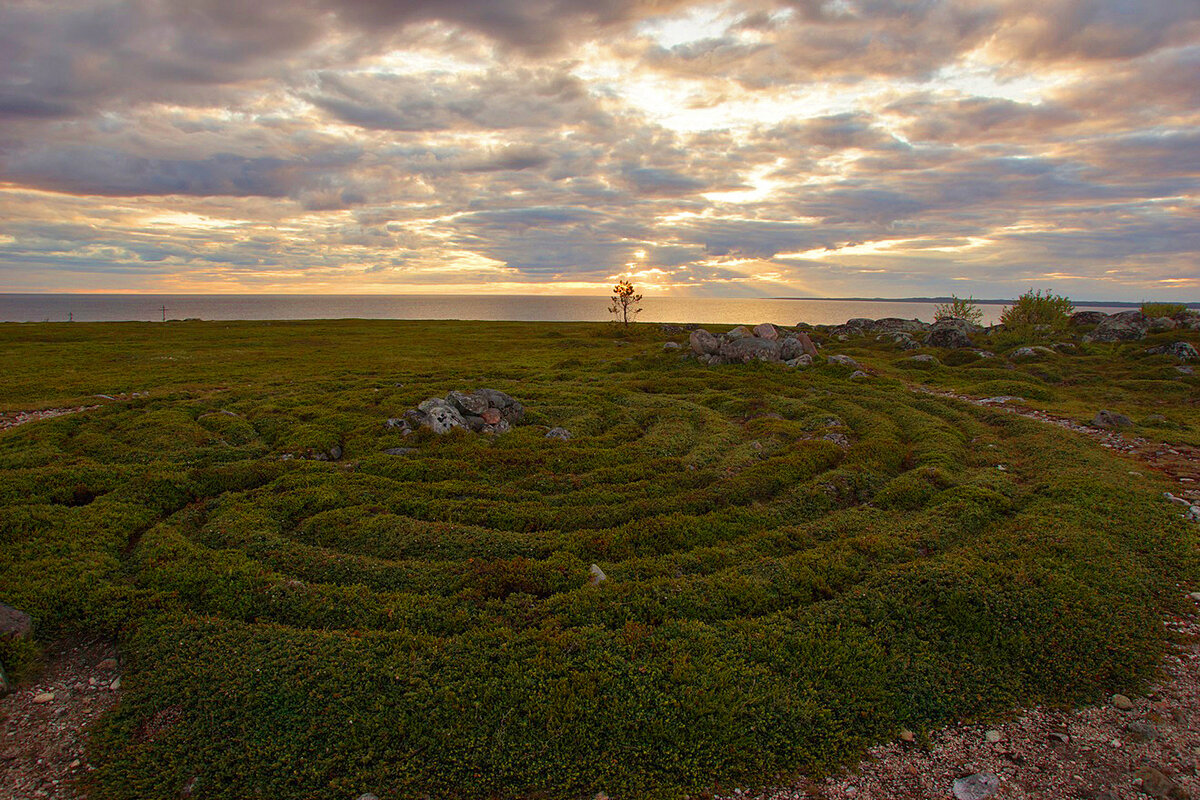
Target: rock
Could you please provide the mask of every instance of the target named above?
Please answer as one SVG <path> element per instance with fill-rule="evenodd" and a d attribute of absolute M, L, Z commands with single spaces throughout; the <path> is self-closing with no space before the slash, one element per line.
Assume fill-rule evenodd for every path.
<path fill-rule="evenodd" d="M 1159 317 L 1148 320 L 1148 327 L 1150 332 L 1159 332 L 1175 330 L 1178 326 L 1175 320 L 1169 317 Z"/>
<path fill-rule="evenodd" d="M 1200 602 L 1200 592 L 1192 592 L 1187 596 L 1191 599 L 1197 602 Z"/>
<path fill-rule="evenodd" d="M 992 729 L 985 732 L 985 741 L 989 743 L 997 743 L 1001 741 L 1003 737 L 1000 731 Z"/>
<path fill-rule="evenodd" d="M 956 800 L 984 800 L 996 793 L 999 787 L 999 779 L 991 774 L 982 772 L 956 779 L 953 784 L 953 794 Z"/>
<path fill-rule="evenodd" d="M 720 348 L 721 343 L 719 339 L 703 329 L 697 329 L 689 334 L 689 342 L 692 352 L 698 355 L 714 355 L 718 353 Z"/>
<path fill-rule="evenodd" d="M 845 324 L 845 326 L 861 330 L 873 330 L 875 325 L 875 320 L 868 318 L 851 318 Z"/>
<path fill-rule="evenodd" d="M 365 793 L 357 797 L 356 800 L 380 800 L 375 794 L 371 793 Z"/>
<path fill-rule="evenodd" d="M 1043 357 L 1047 355 L 1053 355 L 1054 351 L 1049 348 L 1042 346 L 1028 346 L 1019 348 L 1009 353 L 1008 358 L 1013 361 L 1034 359 Z"/>
<path fill-rule="evenodd" d="M 928 331 L 931 325 L 916 319 L 888 318 L 882 318 L 874 321 L 872 329 L 876 331 L 887 332 L 901 332 L 914 333 Z"/>
<path fill-rule="evenodd" d="M 592 564 L 589 569 L 589 581 L 593 586 L 598 585 L 607 579 L 606 575 L 600 567 L 596 564 Z"/>
<path fill-rule="evenodd" d="M 328 452 L 329 460 L 340 460 L 343 454 L 343 448 L 339 445 L 334 444 Z"/>
<path fill-rule="evenodd" d="M 0 603 L 0 640 L 7 639 L 21 639 L 28 638 L 32 629 L 32 618 L 26 613 L 8 605 Z"/>
<path fill-rule="evenodd" d="M 1134 771 L 1135 778 L 1141 781 L 1141 791 L 1153 798 L 1171 798 L 1181 796 L 1181 791 L 1174 781 L 1169 778 L 1159 770 L 1150 766 L 1143 766 Z"/>
<path fill-rule="evenodd" d="M 113 691 L 119 690 L 121 686 L 121 680 L 120 675 L 110 683 L 108 688 Z"/>
<path fill-rule="evenodd" d="M 1071 315 L 1068 324 L 1073 327 L 1078 327 L 1099 324 L 1108 318 L 1108 314 L 1104 312 L 1094 311 L 1080 311 Z"/>
<path fill-rule="evenodd" d="M 480 418 L 485 425 L 498 425 L 502 420 L 502 413 L 500 409 L 492 408 L 489 407 L 484 409 L 480 414 Z"/>
<path fill-rule="evenodd" d="M 482 416 L 483 412 L 489 409 L 491 405 L 486 397 L 476 393 L 468 394 L 458 391 L 452 391 L 446 395 L 446 401 L 464 415 Z"/>
<path fill-rule="evenodd" d="M 897 737 L 902 741 L 907 743 L 911 743 L 915 741 L 915 734 L 910 730 L 906 729 L 902 729 Z"/>
<path fill-rule="evenodd" d="M 777 341 L 751 337 L 743 337 L 721 344 L 720 355 L 731 363 L 748 363 L 755 360 L 770 362 L 779 362 L 782 350 L 781 344 Z"/>
<path fill-rule="evenodd" d="M 837 354 L 829 356 L 827 360 L 831 364 L 847 367 L 856 370 L 860 370 L 861 368 L 858 362 L 848 355 Z"/>
<path fill-rule="evenodd" d="M 857 380 L 870 379 L 871 375 L 861 370 L 856 370 L 850 375 L 850 379 Z"/>
<path fill-rule="evenodd" d="M 754 327 L 752 331 L 753 335 L 757 337 L 769 340 L 777 340 L 779 336 L 778 330 L 771 323 L 763 323 Z"/>
<path fill-rule="evenodd" d="M 931 327 L 925 339 L 925 344 L 947 349 L 972 347 L 969 336 L 982 331 L 981 327 L 966 320 L 951 318 L 936 321 Z"/>
<path fill-rule="evenodd" d="M 1085 342 L 1105 342 L 1128 341 L 1144 338 L 1149 327 L 1149 323 L 1139 311 L 1134 311 L 1111 315 L 1101 322 L 1094 330 L 1083 337 Z"/>
<path fill-rule="evenodd" d="M 1162 734 L 1154 724 L 1143 721 L 1135 721 L 1129 723 L 1125 726 L 1125 730 L 1130 734 L 1130 738 L 1136 741 L 1153 741 L 1159 739 Z"/>
<path fill-rule="evenodd" d="M 679 343 L 671 341 L 663 343 L 663 351 L 672 351 L 679 350 L 683 347 Z"/>
<path fill-rule="evenodd" d="M 1179 341 L 1168 345 L 1164 345 L 1147 349 L 1145 352 L 1152 355 L 1171 355 L 1182 361 L 1200 360 L 1200 354 L 1194 346 L 1187 342 Z"/>
<path fill-rule="evenodd" d="M 405 456 L 417 452 L 417 448 L 407 447 L 386 448 L 383 452 L 384 454 L 396 456 Z"/>
<path fill-rule="evenodd" d="M 1130 427 L 1134 424 L 1132 420 L 1126 416 L 1118 413 L 1102 409 L 1096 414 L 1091 423 L 1093 427 L 1112 429 Z"/>
<path fill-rule="evenodd" d="M 803 353 L 808 355 L 813 358 L 816 358 L 818 354 L 816 347 L 807 333 L 802 332 L 798 332 L 795 337 L 802 347 Z"/>
<path fill-rule="evenodd" d="M 458 410 L 440 398 L 430 398 L 420 403 L 417 408 L 417 412 L 422 415 L 419 419 L 410 418 L 420 426 L 428 428 L 437 434 L 444 434 L 456 428 L 463 429 L 469 429 L 466 420 Z"/>
<path fill-rule="evenodd" d="M 118 661 L 114 658 L 105 658 L 96 665 L 96 670 L 115 670 L 118 666 Z"/>
<path fill-rule="evenodd" d="M 1111 698 L 1111 703 L 1114 708 L 1123 711 L 1131 711 L 1134 707 L 1132 700 L 1127 696 L 1120 694 L 1114 694 Z"/>
<path fill-rule="evenodd" d="M 788 367 L 805 369 L 813 364 L 813 357 L 807 354 L 803 354 L 795 358 L 787 360 L 785 363 Z"/>
<path fill-rule="evenodd" d="M 51 702 L 55 699 L 55 694 L 52 692 L 42 692 L 35 695 L 33 699 L 33 703 L 38 704 L 43 704 Z"/>
<path fill-rule="evenodd" d="M 404 420 L 400 418 L 388 418 L 384 424 L 385 428 L 394 429 L 403 428 L 405 424 Z"/>
<path fill-rule="evenodd" d="M 754 336 L 752 332 L 744 326 L 737 326 L 726 333 L 725 338 L 731 341 Z"/>
<path fill-rule="evenodd" d="M 902 363 L 909 363 L 921 365 L 927 365 L 931 367 L 937 366 L 941 363 L 935 356 L 928 354 L 919 354 L 901 360 Z"/>
<path fill-rule="evenodd" d="M 890 342 L 903 350 L 919 349 L 921 345 L 915 341 L 909 333 L 901 331 L 895 332 L 883 333 L 876 336 L 876 341 L 885 342 Z"/>
<path fill-rule="evenodd" d="M 571 438 L 571 434 L 567 429 L 560 427 L 553 427 L 545 434 L 545 438 L 565 441 Z"/>

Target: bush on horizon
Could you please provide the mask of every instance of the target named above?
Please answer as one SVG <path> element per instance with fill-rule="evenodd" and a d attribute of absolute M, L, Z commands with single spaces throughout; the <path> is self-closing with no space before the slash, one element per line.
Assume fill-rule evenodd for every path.
<path fill-rule="evenodd" d="M 1053 294 L 1050 290 L 1044 291 L 1031 289 L 1019 296 L 1012 306 L 1007 306 L 1002 310 L 1000 320 L 1008 331 L 1026 337 L 1036 337 L 1040 330 L 1059 331 L 1066 327 L 1074 307 L 1068 297 Z"/>
<path fill-rule="evenodd" d="M 953 318 L 966 320 L 977 325 L 982 323 L 984 310 L 970 297 L 963 299 L 952 294 L 950 303 L 940 304 L 935 308 L 934 321 Z"/>
<path fill-rule="evenodd" d="M 1188 308 L 1185 304 L 1179 303 L 1151 302 L 1143 302 L 1140 308 L 1141 312 L 1146 318 L 1151 319 L 1162 317 L 1174 318 L 1187 312 Z"/>

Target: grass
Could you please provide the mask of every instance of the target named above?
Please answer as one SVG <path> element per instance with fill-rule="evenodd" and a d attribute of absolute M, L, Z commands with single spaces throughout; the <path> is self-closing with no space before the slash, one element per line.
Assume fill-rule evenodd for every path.
<path fill-rule="evenodd" d="M 197 796 L 460 798 L 679 797 L 832 769 L 898 731 L 999 714 L 1018 702 L 1078 702 L 1146 683 L 1165 644 L 1161 619 L 1197 572 L 1197 534 L 1160 495 L 1169 485 L 1072 434 L 1004 413 L 910 391 L 905 383 L 1035 398 L 1043 407 L 1078 416 L 1103 404 L 1138 418 L 1152 410 L 1172 422 L 1155 436 L 1195 442 L 1197 382 L 1139 344 L 1095 345 L 1011 367 L 991 358 L 910 371 L 902 353 L 865 337 L 836 346 L 879 374 L 859 382 L 833 366 L 797 371 L 766 364 L 707 368 L 662 351 L 659 326 L 635 325 L 624 337 L 599 324 L 326 322 L 0 325 L 0 407 L 10 410 L 94 403 L 91 394 L 149 393 L 0 433 L 0 599 L 37 614 L 40 640 L 77 629 L 117 635 L 127 670 L 122 701 L 96 734 L 93 798 L 173 798 L 193 780 Z M 529 423 L 495 439 L 465 435 L 401 437 L 382 423 L 426 397 L 488 385 L 524 402 Z M 345 453 L 336 463 L 291 457 L 337 446 Z M 544 439 L 550 425 L 571 429 L 569 442 Z M 599 587 L 587 581 L 592 562 L 609 576 Z"/>

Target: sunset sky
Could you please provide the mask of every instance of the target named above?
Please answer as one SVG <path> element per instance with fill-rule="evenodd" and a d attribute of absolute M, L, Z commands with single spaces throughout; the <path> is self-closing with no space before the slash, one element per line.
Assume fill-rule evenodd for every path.
<path fill-rule="evenodd" d="M 617 277 L 630 277 L 649 294 L 1008 297 L 1034 286 L 1085 299 L 1200 299 L 1200 3 L 1196 0 L 853 0 L 705 3 L 664 0 L 223 0 L 5 0 L 0 6 L 0 291 L 518 293 L 603 294 Z"/>

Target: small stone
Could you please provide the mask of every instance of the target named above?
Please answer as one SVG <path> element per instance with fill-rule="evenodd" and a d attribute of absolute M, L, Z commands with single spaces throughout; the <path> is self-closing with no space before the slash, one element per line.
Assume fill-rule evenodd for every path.
<path fill-rule="evenodd" d="M 118 675 L 109 685 L 109 689 L 113 691 L 119 690 L 121 686 L 121 679 Z"/>
<path fill-rule="evenodd" d="M 1069 743 L 1070 739 L 1068 734 L 1061 732 L 1049 732 L 1047 735 L 1048 738 L 1063 744 Z"/>
<path fill-rule="evenodd" d="M 850 368 L 854 370 L 860 370 L 860 366 L 858 362 L 850 356 L 841 354 L 836 354 L 828 357 L 828 363 Z"/>
<path fill-rule="evenodd" d="M 1133 711 L 1134 705 L 1130 698 L 1121 694 L 1114 694 L 1111 699 L 1112 706 L 1122 711 Z"/>
<path fill-rule="evenodd" d="M 999 787 L 999 779 L 993 775 L 983 772 L 956 779 L 953 784 L 953 793 L 956 800 L 984 800 L 996 793 Z"/>
<path fill-rule="evenodd" d="M 985 732 L 985 740 L 989 743 L 997 743 L 1001 741 L 1003 737 L 1000 731 L 992 729 Z"/>
<path fill-rule="evenodd" d="M 485 424 L 490 425 L 495 425 L 499 424 L 502 418 L 502 414 L 500 409 L 488 407 L 483 410 L 479 415 Z"/>
<path fill-rule="evenodd" d="M 55 699 L 55 694 L 51 692 L 43 692 L 36 694 L 33 700 L 34 704 L 43 704 L 51 702 Z"/>
<path fill-rule="evenodd" d="M 915 741 L 915 734 L 910 730 L 906 729 L 902 729 L 899 734 L 898 738 L 902 741 L 907 743 L 911 743 Z"/>
<path fill-rule="evenodd" d="M 1194 601 L 1200 602 L 1200 592 L 1193 592 L 1187 596 Z"/>
<path fill-rule="evenodd" d="M 1178 792 L 1178 788 L 1174 781 L 1169 778 L 1156 768 L 1148 766 L 1143 766 L 1134 771 L 1135 778 L 1141 781 L 1141 790 L 1149 796 L 1157 798 L 1166 798 L 1176 796 Z"/>
<path fill-rule="evenodd" d="M 1124 415 L 1104 409 L 1102 409 L 1096 414 L 1091 423 L 1093 427 L 1111 429 L 1132 427 L 1134 423 L 1130 418 Z"/>
<path fill-rule="evenodd" d="M 390 448 L 383 450 L 384 454 L 396 456 L 405 456 L 417 452 L 417 448 L 407 447 L 396 447 L 394 448 Z"/>
<path fill-rule="evenodd" d="M 88 685 L 94 687 L 97 683 L 96 679 L 93 677 L 89 677 L 88 681 Z"/>
<path fill-rule="evenodd" d="M 871 376 L 867 373 L 860 370 L 855 370 L 850 376 L 851 379 L 858 380 L 869 379 Z"/>
<path fill-rule="evenodd" d="M 75 759 L 70 763 L 69 768 L 72 769 L 77 769 L 81 765 L 81 761 L 79 759 Z"/>
<path fill-rule="evenodd" d="M 1134 721 L 1125 726 L 1126 731 L 1130 734 L 1130 738 L 1136 741 L 1150 741 L 1157 740 L 1161 735 L 1159 729 L 1154 725 L 1148 722 Z"/>
<path fill-rule="evenodd" d="M 676 342 L 667 342 L 663 344 L 663 351 L 681 350 L 681 345 Z"/>
<path fill-rule="evenodd" d="M 606 575 L 600 567 L 596 564 L 592 564 L 589 570 L 590 576 L 589 581 L 593 586 L 598 585 L 607 579 Z"/>
<path fill-rule="evenodd" d="M 112 670 L 118 668 L 118 661 L 114 658 L 106 658 L 97 664 L 96 668 L 100 670 Z"/>
<path fill-rule="evenodd" d="M 357 798 L 357 800 L 380 800 L 375 794 L 371 793 L 364 793 Z"/>
<path fill-rule="evenodd" d="M 564 428 L 556 427 L 551 429 L 546 433 L 545 438 L 565 441 L 571 439 L 571 433 Z"/>

